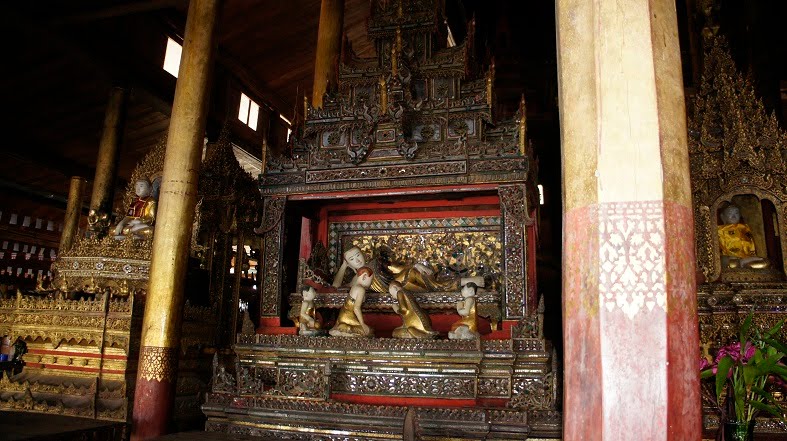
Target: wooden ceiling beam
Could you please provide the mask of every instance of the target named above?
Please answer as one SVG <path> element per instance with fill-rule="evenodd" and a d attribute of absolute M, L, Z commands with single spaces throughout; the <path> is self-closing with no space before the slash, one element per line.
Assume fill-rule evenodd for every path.
<path fill-rule="evenodd" d="M 147 80 L 140 75 L 138 69 L 120 57 L 110 60 L 104 59 L 98 56 L 93 52 L 84 49 L 81 44 L 74 41 L 62 32 L 54 29 L 51 22 L 47 23 L 34 22 L 24 15 L 10 11 L 11 21 L 18 26 L 20 34 L 29 33 L 35 34 L 40 38 L 44 38 L 60 49 L 62 53 L 68 54 L 66 58 L 72 63 L 83 63 L 98 71 L 106 73 L 113 81 L 125 82 L 124 86 L 132 90 L 132 99 L 137 98 L 142 100 L 151 105 L 154 109 L 167 116 L 171 114 L 171 97 L 160 91 Z"/>
<path fill-rule="evenodd" d="M 67 178 L 74 176 L 79 176 L 84 178 L 88 181 L 92 181 L 95 175 L 95 168 L 86 166 L 79 164 L 48 149 L 41 147 L 31 146 L 29 142 L 25 142 L 25 149 L 12 151 L 4 149 L 0 152 L 0 156 L 21 162 L 32 164 L 49 170 L 58 173 Z M 126 180 L 118 177 L 116 181 L 116 192 L 123 192 L 128 184 Z M 0 185 L 10 188 L 16 185 L 21 189 L 25 187 L 7 180 L 1 180 Z M 34 193 L 25 190 L 26 193 L 32 194 Z M 42 191 L 47 194 L 51 194 L 51 192 Z"/>
<path fill-rule="evenodd" d="M 287 111 L 293 107 L 292 103 L 289 104 L 277 94 L 271 90 L 259 84 L 259 80 L 253 75 L 239 62 L 224 51 L 218 50 L 216 59 L 240 81 L 242 85 L 248 88 L 250 93 L 260 98 L 275 111 L 287 115 L 290 113 Z"/>
<path fill-rule="evenodd" d="M 61 15 L 50 20 L 50 23 L 57 25 L 82 23 L 134 14 L 145 13 L 173 7 L 182 8 L 187 6 L 189 0 L 149 0 L 145 1 L 131 1 L 126 3 L 82 11 L 68 15 Z"/>

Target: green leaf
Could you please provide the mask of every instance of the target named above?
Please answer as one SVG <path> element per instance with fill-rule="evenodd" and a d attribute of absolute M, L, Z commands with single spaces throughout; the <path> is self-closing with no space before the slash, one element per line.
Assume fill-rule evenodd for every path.
<path fill-rule="evenodd" d="M 751 391 L 762 397 L 768 402 L 775 404 L 777 404 L 771 393 L 763 389 L 756 386 L 752 386 Z"/>
<path fill-rule="evenodd" d="M 748 386 L 753 384 L 756 378 L 761 375 L 760 368 L 754 365 L 744 365 L 743 368 L 743 374 L 744 384 Z"/>
<path fill-rule="evenodd" d="M 772 338 L 764 338 L 763 340 L 765 343 L 783 353 L 787 353 L 787 346 L 786 346 L 780 342 Z"/>
<path fill-rule="evenodd" d="M 742 352 L 745 345 L 746 340 L 748 340 L 749 332 L 752 324 L 753 316 L 753 310 L 747 316 L 741 326 L 739 336 L 739 340 L 741 344 L 741 350 Z"/>
<path fill-rule="evenodd" d="M 772 367 L 770 371 L 778 375 L 784 379 L 787 379 L 787 367 L 780 365 L 777 364 Z"/>
<path fill-rule="evenodd" d="M 756 409 L 767 412 L 776 417 L 783 420 L 783 416 L 780 410 L 777 406 L 768 405 L 758 401 L 750 401 L 749 404 Z"/>
<path fill-rule="evenodd" d="M 777 352 L 759 363 L 750 363 L 750 366 L 756 366 L 757 370 L 758 370 L 757 375 L 760 376 L 766 376 L 774 372 L 773 370 L 779 361 L 784 355 L 783 353 Z"/>
<path fill-rule="evenodd" d="M 724 386 L 727 381 L 727 377 L 733 364 L 733 359 L 729 356 L 724 356 L 718 363 L 715 383 L 716 394 L 717 400 L 720 399 L 721 394 Z"/>
<path fill-rule="evenodd" d="M 712 377 L 714 374 L 712 369 L 707 369 L 703 371 L 701 371 L 701 375 L 700 378 L 702 379 L 706 379 Z"/>
<path fill-rule="evenodd" d="M 780 331 L 784 324 L 786 319 L 781 319 L 778 323 L 769 329 L 764 335 L 765 338 L 769 338 L 771 337 Z"/>
<path fill-rule="evenodd" d="M 755 348 L 755 353 L 753 357 L 753 360 L 755 364 L 759 364 L 763 359 L 763 355 L 762 351 L 758 348 Z"/>

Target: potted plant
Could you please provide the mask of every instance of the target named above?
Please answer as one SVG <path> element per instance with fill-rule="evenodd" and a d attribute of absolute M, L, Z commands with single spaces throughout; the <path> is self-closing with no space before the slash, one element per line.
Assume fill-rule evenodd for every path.
<path fill-rule="evenodd" d="M 740 328 L 739 341 L 731 343 L 719 349 L 713 363 L 703 357 L 700 366 L 702 379 L 716 379 L 711 390 L 716 393 L 709 397 L 719 409 L 725 441 L 751 441 L 755 416 L 764 412 L 784 421 L 783 412 L 768 389 L 773 381 L 783 384 L 782 380 L 787 378 L 787 367 L 782 361 L 787 351 L 787 347 L 777 339 L 785 320 L 782 320 L 766 332 L 762 332 L 758 327 L 752 325 L 753 313 L 749 313 Z"/>

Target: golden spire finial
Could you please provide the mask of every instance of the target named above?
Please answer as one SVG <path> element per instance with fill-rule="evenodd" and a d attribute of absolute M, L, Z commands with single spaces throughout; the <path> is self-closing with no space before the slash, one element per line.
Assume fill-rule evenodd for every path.
<path fill-rule="evenodd" d="M 396 32 L 396 47 L 397 51 L 401 52 L 402 50 L 402 36 L 401 27 L 397 25 Z"/>
<path fill-rule="evenodd" d="M 519 118 L 517 122 L 518 134 L 518 143 L 519 151 L 520 155 L 525 156 L 526 152 L 527 139 L 526 138 L 526 129 L 527 125 L 526 118 L 526 108 L 524 92 L 521 96 L 519 108 L 518 112 Z"/>
<path fill-rule="evenodd" d="M 395 45 L 391 47 L 391 74 L 392 78 L 396 78 L 398 74 L 398 52 Z"/>
<path fill-rule="evenodd" d="M 493 106 L 494 78 L 495 80 L 495 62 L 493 56 L 491 60 L 490 68 L 487 75 L 486 82 L 487 103 L 490 108 Z"/>
<path fill-rule="evenodd" d="M 267 152 L 268 148 L 267 143 L 267 133 L 266 135 L 263 139 L 262 147 L 261 168 L 260 174 L 264 174 L 266 169 Z"/>
<path fill-rule="evenodd" d="M 382 114 L 387 114 L 387 86 L 385 78 L 382 74 L 379 80 L 380 92 L 380 105 Z"/>

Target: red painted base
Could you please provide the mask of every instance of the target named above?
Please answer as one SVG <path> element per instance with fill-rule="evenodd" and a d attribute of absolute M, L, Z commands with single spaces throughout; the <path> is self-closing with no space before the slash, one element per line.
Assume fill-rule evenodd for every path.
<path fill-rule="evenodd" d="M 137 377 L 132 423 L 131 441 L 138 441 L 150 440 L 162 436 L 168 432 L 168 426 L 172 416 L 174 400 L 174 385 L 168 381 L 150 381 Z"/>
<path fill-rule="evenodd" d="M 394 314 L 374 313 L 368 313 L 364 315 L 365 321 L 375 329 L 375 337 L 382 338 L 391 337 L 393 330 L 403 324 L 400 316 Z M 483 340 L 511 338 L 511 329 L 517 321 L 503 321 L 499 326 L 503 329 L 491 331 L 490 322 L 483 318 L 478 318 L 478 328 Z M 260 322 L 261 326 L 257 330 L 257 334 L 276 335 L 297 335 L 298 328 L 280 326 L 280 318 L 261 318 Z M 434 314 L 430 315 L 433 329 L 439 332 L 444 336 L 449 332 L 452 324 L 459 320 L 459 314 Z"/>

